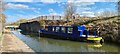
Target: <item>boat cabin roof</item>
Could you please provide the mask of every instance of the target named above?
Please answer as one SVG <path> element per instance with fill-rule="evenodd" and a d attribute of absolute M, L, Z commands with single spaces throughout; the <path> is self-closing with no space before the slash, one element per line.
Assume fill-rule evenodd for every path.
<path fill-rule="evenodd" d="M 87 27 L 85 26 L 47 26 L 50 27 Z"/>
<path fill-rule="evenodd" d="M 71 28 L 75 28 L 75 30 L 81 31 L 82 29 L 82 31 L 86 30 L 86 26 L 48 26 L 48 28 L 59 27 Z"/>

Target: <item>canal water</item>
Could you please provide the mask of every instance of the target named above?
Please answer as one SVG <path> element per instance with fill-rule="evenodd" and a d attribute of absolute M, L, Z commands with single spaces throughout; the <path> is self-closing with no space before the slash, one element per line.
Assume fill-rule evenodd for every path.
<path fill-rule="evenodd" d="M 18 31 L 12 31 L 16 36 L 24 42 L 31 48 L 36 52 L 119 52 L 120 50 L 119 51 L 120 47 L 119 46 L 112 44 L 110 44 L 106 43 L 108 44 L 105 43 L 101 45 L 101 44 L 90 43 L 82 42 L 78 42 L 66 40 L 60 40 L 48 38 L 38 37 L 41 35 L 35 35 L 31 33 L 22 32 Z"/>

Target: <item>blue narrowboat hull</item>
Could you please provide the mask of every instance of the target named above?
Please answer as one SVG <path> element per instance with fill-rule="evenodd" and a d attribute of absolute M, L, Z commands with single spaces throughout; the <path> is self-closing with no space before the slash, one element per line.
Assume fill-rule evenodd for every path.
<path fill-rule="evenodd" d="M 40 36 L 43 37 L 51 38 L 56 39 L 66 40 L 79 41 L 87 41 L 85 37 L 76 38 L 68 37 L 70 36 L 66 37 L 62 36 L 53 34 L 50 34 L 40 33 Z"/>
<path fill-rule="evenodd" d="M 78 41 L 83 42 L 96 43 L 100 43 L 100 41 L 89 40 L 88 41 L 86 37 L 73 38 L 71 37 L 66 37 L 58 35 L 51 34 L 41 33 L 40 34 L 41 37 L 45 37 L 55 39 L 65 40 Z M 102 42 L 103 44 L 103 39 Z"/>
<path fill-rule="evenodd" d="M 92 35 L 89 35 L 89 33 L 84 26 L 78 27 L 72 27 L 58 26 L 51 26 L 47 28 L 49 29 L 47 30 L 40 30 L 39 33 L 40 31 L 40 36 L 45 37 L 53 38 L 58 39 L 64 39 L 78 41 L 85 41 L 90 42 L 88 41 L 93 42 L 97 42 L 95 41 L 99 42 L 103 42 L 102 39 L 103 41 L 102 37 L 101 37 L 94 35 L 90 36 Z M 70 34 L 70 29 L 70 28 L 74 28 L 72 29 L 71 30 L 72 30 Z M 66 31 L 63 31 L 63 29 L 61 28 L 66 28 L 64 29 Z"/>
<path fill-rule="evenodd" d="M 42 31 L 40 34 L 41 37 L 45 37 L 57 39 L 62 39 L 67 40 L 80 41 L 87 41 L 87 38 L 85 37 L 79 37 L 81 36 L 77 37 L 76 37 L 72 34 L 68 34 L 64 33 L 54 32 L 44 30 L 40 30 Z"/>

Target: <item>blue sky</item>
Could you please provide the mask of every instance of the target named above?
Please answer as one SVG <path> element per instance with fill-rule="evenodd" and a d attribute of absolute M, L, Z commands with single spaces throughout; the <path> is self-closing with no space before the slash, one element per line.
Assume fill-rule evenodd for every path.
<path fill-rule="evenodd" d="M 7 0 L 5 3 L 4 1 L 6 9 L 4 12 L 7 17 L 7 23 L 11 23 L 16 21 L 20 19 L 31 19 L 39 16 L 48 15 L 60 15 L 64 16 L 65 5 L 66 6 L 69 2 L 73 2 L 71 1 L 63 0 L 65 1 L 59 0 L 48 1 L 46 0 L 42 0 L 39 2 L 34 2 L 31 0 L 28 1 L 30 2 L 24 2 L 27 0 L 20 0 L 23 2 L 18 2 L 18 0 L 15 1 L 15 2 Z M 116 2 L 112 1 L 113 2 L 80 2 L 76 0 L 75 4 L 77 8 L 76 12 L 79 14 L 81 15 L 79 16 L 85 16 L 94 17 L 95 15 L 95 13 L 99 13 L 106 10 L 116 11 L 116 7 L 114 6 L 116 6 Z M 55 2 L 58 1 L 60 2 Z M 39 0 L 35 0 L 37 1 Z M 42 2 L 43 1 L 45 2 Z"/>

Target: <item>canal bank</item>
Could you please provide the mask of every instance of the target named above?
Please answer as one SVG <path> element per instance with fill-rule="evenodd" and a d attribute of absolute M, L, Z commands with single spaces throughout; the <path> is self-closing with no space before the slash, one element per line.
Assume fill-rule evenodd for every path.
<path fill-rule="evenodd" d="M 3 33 L 4 38 L 2 42 L 3 47 L 2 48 L 2 52 L 4 53 L 5 52 L 9 52 L 7 53 L 12 52 L 35 52 L 22 41 L 13 34 L 12 33 L 10 30 L 5 30 L 4 35 Z"/>

